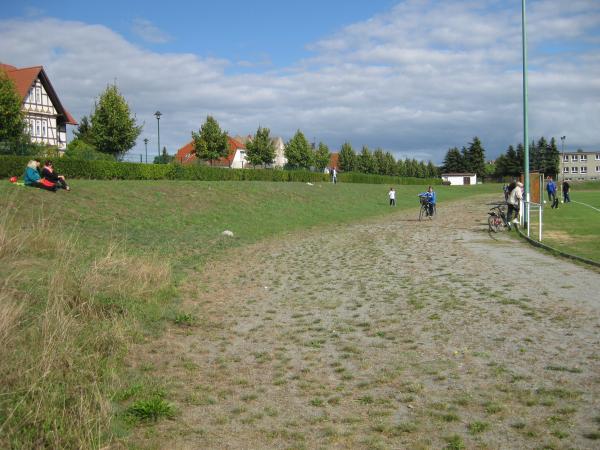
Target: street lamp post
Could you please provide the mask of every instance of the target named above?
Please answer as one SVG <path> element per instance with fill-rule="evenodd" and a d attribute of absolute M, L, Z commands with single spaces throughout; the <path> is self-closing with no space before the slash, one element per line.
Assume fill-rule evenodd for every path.
<path fill-rule="evenodd" d="M 147 152 L 148 154 L 147 147 L 149 140 L 148 138 L 144 138 L 143 143 L 144 141 L 145 147 L 145 160 L 146 164 L 148 163 Z"/>
<path fill-rule="evenodd" d="M 154 115 L 157 119 L 158 133 L 158 156 L 160 159 L 160 118 L 162 115 L 163 114 L 159 111 L 155 111 Z"/>

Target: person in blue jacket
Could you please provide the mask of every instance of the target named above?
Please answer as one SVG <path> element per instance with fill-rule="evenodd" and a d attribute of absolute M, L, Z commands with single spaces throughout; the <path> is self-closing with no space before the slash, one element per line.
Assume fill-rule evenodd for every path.
<path fill-rule="evenodd" d="M 25 185 L 55 192 L 57 188 L 55 184 L 50 182 L 46 180 L 41 177 L 38 170 L 40 165 L 40 162 L 36 160 L 32 160 L 28 162 L 28 163 L 23 176 Z"/>
<path fill-rule="evenodd" d="M 548 195 L 549 202 L 551 203 L 551 208 L 558 208 L 558 206 L 559 202 L 557 196 L 556 198 L 557 187 L 551 176 L 547 176 L 547 182 L 546 187 Z"/>
<path fill-rule="evenodd" d="M 428 204 L 428 208 L 429 216 L 433 216 L 436 204 L 436 194 L 432 187 L 433 186 L 429 186 L 427 191 L 422 193 L 418 194 L 419 197 L 422 197 L 426 199 Z"/>

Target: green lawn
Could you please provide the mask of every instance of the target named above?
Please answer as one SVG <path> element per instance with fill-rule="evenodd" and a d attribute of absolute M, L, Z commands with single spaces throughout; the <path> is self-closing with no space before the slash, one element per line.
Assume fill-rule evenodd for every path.
<path fill-rule="evenodd" d="M 560 204 L 559 209 L 551 209 L 546 202 L 543 218 L 543 243 L 565 252 L 600 262 L 600 190 L 590 190 L 586 191 L 574 190 L 571 196 L 572 203 Z M 537 214 L 532 214 L 532 228 L 537 238 Z"/>
<path fill-rule="evenodd" d="M 398 208 L 389 208 L 387 193 L 389 185 L 341 184 L 333 185 L 329 183 L 310 185 L 302 183 L 158 181 L 103 181 L 73 180 L 71 192 L 60 191 L 56 194 L 4 184 L 0 188 L 0 205 L 6 204 L 10 197 L 18 207 L 18 214 L 26 222 L 40 214 L 62 230 L 77 235 L 82 248 L 90 249 L 92 256 L 109 242 L 116 240 L 125 245 L 130 253 L 137 254 L 155 253 L 177 265 L 197 265 L 226 246 L 248 244 L 267 237 L 295 230 L 326 224 L 342 224 L 366 218 L 418 207 L 417 194 L 425 190 L 427 186 L 396 186 Z M 466 187 L 436 187 L 439 204 L 470 195 L 502 191 L 497 184 Z M 220 236 L 223 230 L 232 230 L 236 237 L 225 244 Z"/>

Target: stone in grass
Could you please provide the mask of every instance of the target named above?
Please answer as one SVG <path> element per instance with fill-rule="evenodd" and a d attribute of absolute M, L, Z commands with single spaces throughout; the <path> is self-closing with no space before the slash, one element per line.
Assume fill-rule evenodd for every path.
<path fill-rule="evenodd" d="M 223 236 L 232 237 L 234 236 L 234 233 L 232 231 L 228 230 L 224 230 L 222 233 Z"/>

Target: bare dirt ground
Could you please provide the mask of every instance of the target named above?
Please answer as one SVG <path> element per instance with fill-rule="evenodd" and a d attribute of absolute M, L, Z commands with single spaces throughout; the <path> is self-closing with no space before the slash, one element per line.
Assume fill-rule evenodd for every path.
<path fill-rule="evenodd" d="M 151 366 L 169 385 L 179 413 L 174 419 L 138 430 L 132 441 L 143 447 L 199 449 L 328 448 L 493 448 L 600 448 L 600 273 L 543 253 L 503 233 L 489 235 L 486 224 L 487 198 L 462 204 L 440 205 L 435 221 L 418 223 L 416 211 L 400 212 L 385 219 L 297 234 L 232 252 L 188 283 L 186 309 L 200 319 L 195 327 L 172 327 L 164 338 L 141 349 L 140 361 Z"/>

